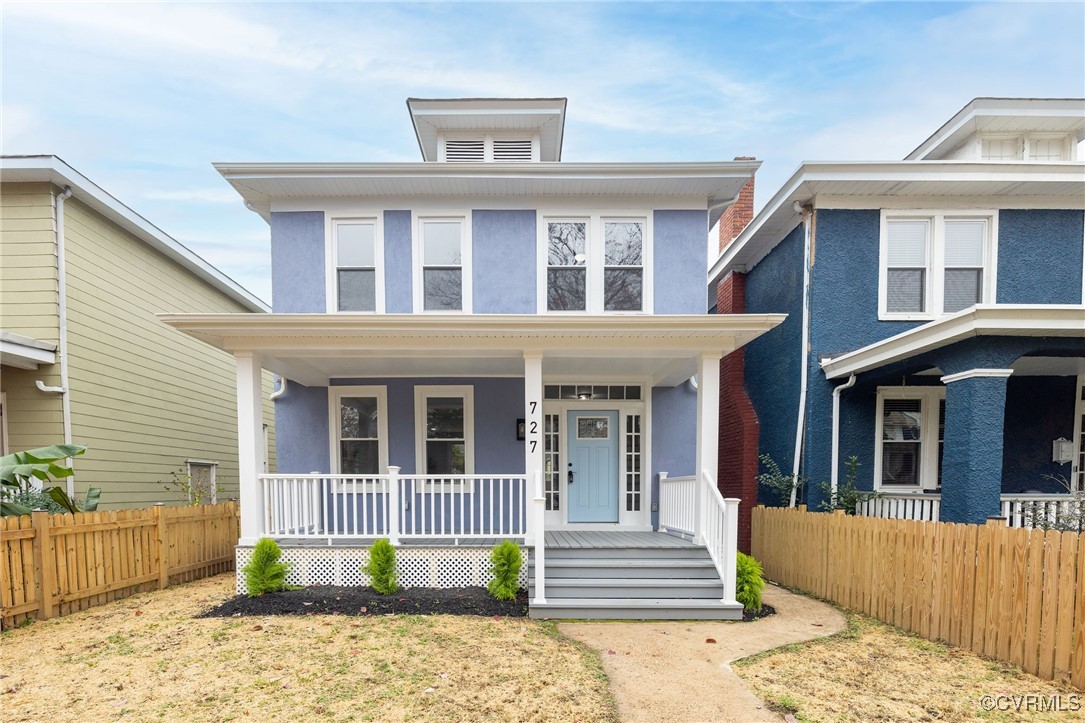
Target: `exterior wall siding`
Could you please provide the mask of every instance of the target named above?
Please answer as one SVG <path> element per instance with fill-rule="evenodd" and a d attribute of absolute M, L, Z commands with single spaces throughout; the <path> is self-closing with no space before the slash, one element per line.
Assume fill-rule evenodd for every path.
<path fill-rule="evenodd" d="M 708 307 L 707 298 L 707 247 L 708 219 L 706 210 L 656 210 L 653 215 L 654 314 L 703 314 Z"/>
<path fill-rule="evenodd" d="M 273 311 L 279 313 L 322 313 L 326 311 L 326 283 L 325 226 L 324 213 L 320 211 L 308 212 L 272 212 L 270 221 L 272 265 Z"/>
<path fill-rule="evenodd" d="M 514 211 L 474 210 L 472 216 L 472 247 L 473 311 L 480 314 L 532 314 L 536 312 L 536 241 L 537 231 L 535 210 Z"/>
<path fill-rule="evenodd" d="M 686 476 L 696 474 L 696 438 L 697 392 L 686 382 L 674 387 L 652 387 L 651 392 L 651 500 L 659 500 L 659 472 L 667 472 L 670 477 Z M 652 526 L 658 526 L 658 510 L 652 510 Z"/>
<path fill-rule="evenodd" d="M 385 300 L 387 313 L 411 313 L 413 308 L 412 270 L 413 259 L 412 229 L 411 212 L 402 210 L 384 211 L 384 253 L 385 275 Z"/>
<path fill-rule="evenodd" d="M 1082 304 L 1082 275 L 1085 271 L 1083 256 L 1083 238 L 1085 215 L 1082 211 L 1029 209 L 1025 210 L 1003 210 L 999 213 L 998 246 L 998 269 L 996 298 L 998 303 L 1033 304 Z"/>
<path fill-rule="evenodd" d="M 69 366 L 73 441 L 89 446 L 87 454 L 76 461 L 77 493 L 82 494 L 88 486 L 101 487 L 103 508 L 142 506 L 172 497 L 158 484 L 190 459 L 216 461 L 221 498 L 236 497 L 238 480 L 235 364 L 231 355 L 215 350 L 158 322 L 156 312 L 241 312 L 245 309 L 131 235 L 114 226 L 74 198 L 67 201 L 65 214 L 68 276 Z M 265 404 L 265 421 L 273 431 L 270 402 Z M 271 374 L 265 374 L 265 394 L 271 391 Z"/>
<path fill-rule="evenodd" d="M 1051 461 L 1052 441 L 1059 438 L 1072 439 L 1074 430 L 1076 378 L 1071 376 L 1061 377 L 1012 377 L 1008 379 L 1005 415 L 1005 439 L 1004 443 L 1002 489 L 1006 493 L 1037 491 L 1048 493 L 1065 493 L 1066 489 L 1055 479 L 1060 475 L 1068 480 L 1071 476 L 1069 464 L 1061 465 Z"/>

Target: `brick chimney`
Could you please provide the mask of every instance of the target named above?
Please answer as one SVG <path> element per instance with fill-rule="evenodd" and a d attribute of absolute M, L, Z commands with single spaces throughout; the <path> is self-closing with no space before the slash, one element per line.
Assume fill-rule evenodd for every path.
<path fill-rule="evenodd" d="M 754 185 L 755 179 L 753 174 L 741 190 L 735 203 L 726 209 L 719 220 L 719 251 L 722 252 L 743 230 L 753 218 L 754 200 Z M 754 157 L 740 156 L 733 159 L 737 161 L 750 161 L 757 159 Z"/>

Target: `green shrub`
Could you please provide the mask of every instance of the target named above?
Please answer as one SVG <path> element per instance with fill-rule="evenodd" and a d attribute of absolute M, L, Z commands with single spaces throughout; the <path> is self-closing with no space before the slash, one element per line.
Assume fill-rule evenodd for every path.
<path fill-rule="evenodd" d="M 279 592 L 287 589 L 285 580 L 292 563 L 280 561 L 282 552 L 278 544 L 270 538 L 262 538 L 255 545 L 251 561 L 243 567 L 249 596 L 254 597 L 271 592 Z"/>
<path fill-rule="evenodd" d="M 395 593 L 399 588 L 395 566 L 395 549 L 387 539 L 382 538 L 375 541 L 369 551 L 369 561 L 362 569 L 370 578 L 370 584 L 377 592 L 383 595 L 389 595 Z"/>
<path fill-rule="evenodd" d="M 742 603 L 745 610 L 753 612 L 760 612 L 762 607 L 761 597 L 765 584 L 762 567 L 753 557 L 740 552 L 737 556 L 736 573 L 736 598 L 738 602 Z"/>
<path fill-rule="evenodd" d="M 493 548 L 490 557 L 491 566 L 490 571 L 494 578 L 487 585 L 490 594 L 500 600 L 514 600 L 519 589 L 519 576 L 522 565 L 522 554 L 519 546 L 511 541 L 506 540 Z"/>

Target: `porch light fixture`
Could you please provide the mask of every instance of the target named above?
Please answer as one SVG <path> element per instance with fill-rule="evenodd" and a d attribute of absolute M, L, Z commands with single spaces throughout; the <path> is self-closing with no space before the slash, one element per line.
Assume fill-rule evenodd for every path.
<path fill-rule="evenodd" d="M 1052 462 L 1060 464 L 1065 464 L 1073 461 L 1074 446 L 1072 441 L 1061 437 L 1053 441 L 1052 446 Z"/>
<path fill-rule="evenodd" d="M 524 441 L 526 438 L 526 426 L 524 418 L 520 418 L 516 420 L 516 441 Z"/>

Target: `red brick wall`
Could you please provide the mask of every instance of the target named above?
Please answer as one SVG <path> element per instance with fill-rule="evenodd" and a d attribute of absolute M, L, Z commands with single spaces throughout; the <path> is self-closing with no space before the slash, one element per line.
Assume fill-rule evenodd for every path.
<path fill-rule="evenodd" d="M 726 209 L 720 218 L 719 227 L 719 251 L 721 252 L 740 234 L 753 218 L 754 204 L 754 177 L 751 176 L 739 194 L 736 202 Z M 735 157 L 735 161 L 756 160 L 752 157 Z"/>
<path fill-rule="evenodd" d="M 749 553 L 751 548 L 751 531 L 752 509 L 757 503 L 757 489 L 759 424 L 756 413 L 744 387 L 744 349 L 740 348 L 722 359 L 720 365 L 720 395 L 718 488 L 724 497 L 740 498 L 738 545 L 741 551 Z M 744 273 L 732 272 L 719 283 L 717 293 L 717 314 L 744 313 Z"/>

